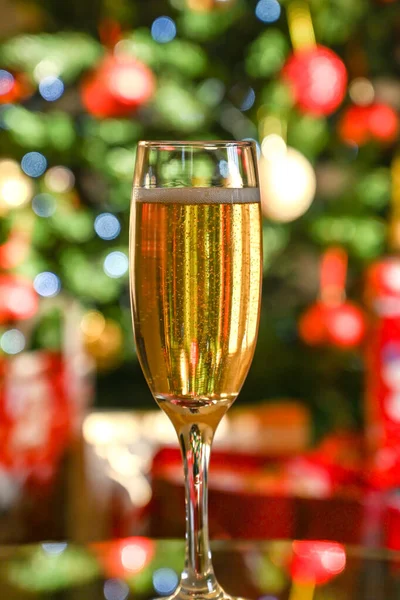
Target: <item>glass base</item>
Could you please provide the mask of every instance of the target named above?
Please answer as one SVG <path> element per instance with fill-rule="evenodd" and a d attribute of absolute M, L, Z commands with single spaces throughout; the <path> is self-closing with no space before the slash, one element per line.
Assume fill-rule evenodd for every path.
<path fill-rule="evenodd" d="M 245 600 L 240 597 L 232 596 L 227 593 L 221 588 L 208 593 L 202 590 L 196 591 L 194 590 L 189 593 L 180 586 L 179 586 L 172 595 L 166 596 L 162 596 L 163 600 Z M 156 598 L 158 599 L 153 600 L 160 600 L 160 598 Z"/>

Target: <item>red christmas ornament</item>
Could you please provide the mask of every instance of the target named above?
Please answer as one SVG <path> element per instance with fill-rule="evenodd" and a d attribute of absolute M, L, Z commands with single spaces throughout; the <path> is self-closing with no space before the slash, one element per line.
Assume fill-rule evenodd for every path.
<path fill-rule="evenodd" d="M 347 82 L 347 72 L 343 61 L 331 50 L 323 45 L 298 51 L 289 58 L 283 70 L 283 76 L 289 84 L 292 90 L 295 102 L 303 112 L 318 116 L 331 114 L 337 109 L 345 97 Z"/>
<path fill-rule="evenodd" d="M 362 311 L 355 305 L 349 302 L 344 302 L 339 305 L 334 307 L 329 307 L 326 313 L 326 329 L 328 342 L 333 345 L 344 348 L 350 348 L 358 346 L 364 338 L 366 331 L 365 317 Z"/>
<path fill-rule="evenodd" d="M 338 125 L 338 133 L 342 140 L 346 142 L 351 142 L 361 146 L 372 140 L 376 140 L 383 143 L 392 143 L 397 139 L 399 132 L 399 119 L 397 113 L 391 106 L 380 103 L 376 103 L 369 106 L 349 106 L 343 113 Z"/>
<path fill-rule="evenodd" d="M 95 76 L 84 81 L 81 92 L 82 101 L 87 111 L 93 116 L 103 118 L 117 116 L 124 116 L 126 111 L 121 109 L 109 93 L 109 91 L 103 84 L 100 79 Z"/>
<path fill-rule="evenodd" d="M 309 307 L 309 308 L 300 318 L 298 326 L 299 334 L 303 341 L 309 345 L 316 346 L 324 344 L 326 341 L 327 336 L 326 332 L 325 313 L 325 307 L 322 302 L 318 302 Z"/>
<path fill-rule="evenodd" d="M 298 327 L 301 338 L 309 345 L 330 345 L 345 349 L 356 347 L 362 342 L 366 331 L 366 325 L 364 313 L 356 305 L 345 300 L 345 285 L 347 266 L 347 255 L 342 249 L 333 248 L 326 252 L 321 262 L 320 289 L 320 299 L 308 309 L 300 318 Z"/>
<path fill-rule="evenodd" d="M 0 323 L 17 320 L 23 320 L 28 319 L 35 315 L 38 309 L 38 296 L 34 289 L 31 281 L 15 275 L 0 275 Z"/>
<path fill-rule="evenodd" d="M 365 318 L 361 310 L 355 305 L 347 301 L 334 306 L 330 306 L 323 302 L 318 302 L 311 306 L 302 316 L 299 322 L 299 333 L 304 342 L 310 345 L 331 345 L 343 348 L 350 348 L 358 346 L 364 338 L 366 330 Z"/>
<path fill-rule="evenodd" d="M 120 56 L 110 61 L 103 76 L 107 77 L 111 94 L 118 103 L 130 108 L 136 108 L 145 103 L 152 97 L 155 87 L 155 83 L 153 74 L 148 67 L 132 58 Z"/>
<path fill-rule="evenodd" d="M 83 103 L 90 114 L 97 117 L 118 117 L 127 115 L 151 99 L 155 89 L 155 77 L 149 68 L 132 57 L 111 55 L 106 58 L 94 74 L 85 81 L 81 89 Z"/>
<path fill-rule="evenodd" d="M 344 571 L 346 564 L 346 553 L 344 548 L 340 543 L 325 541 L 295 541 L 292 546 L 293 550 L 293 556 L 290 570 L 292 578 L 296 583 L 311 584 L 322 584 L 326 583 Z"/>
<path fill-rule="evenodd" d="M 338 125 L 338 132 L 341 139 L 347 143 L 354 143 L 361 146 L 367 143 L 370 138 L 370 132 L 368 124 L 368 119 L 370 107 L 364 106 L 349 106 L 343 113 Z"/>
<path fill-rule="evenodd" d="M 399 131 L 399 119 L 397 113 L 391 106 L 379 103 L 369 106 L 368 126 L 372 137 L 380 141 L 388 143 L 394 142 L 397 139 Z"/>

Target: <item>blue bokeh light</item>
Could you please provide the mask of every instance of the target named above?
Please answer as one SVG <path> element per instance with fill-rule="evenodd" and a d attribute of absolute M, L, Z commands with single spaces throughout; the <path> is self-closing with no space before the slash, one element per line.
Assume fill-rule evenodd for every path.
<path fill-rule="evenodd" d="M 228 178 L 229 174 L 229 166 L 227 161 L 225 160 L 220 160 L 219 165 L 219 169 L 220 173 L 223 178 Z"/>
<path fill-rule="evenodd" d="M 129 263 L 128 258 L 123 252 L 119 251 L 113 251 L 107 255 L 104 261 L 103 266 L 105 274 L 112 278 L 120 278 L 127 272 Z"/>
<path fill-rule="evenodd" d="M 40 177 L 45 171 L 47 167 L 47 161 L 43 154 L 33 151 L 34 152 L 29 152 L 23 156 L 21 163 L 21 167 L 24 172 L 28 175 L 34 178 Z"/>
<path fill-rule="evenodd" d="M 249 88 L 248 92 L 244 98 L 240 106 L 241 111 L 246 111 L 250 109 L 254 104 L 256 96 L 253 88 Z"/>
<path fill-rule="evenodd" d="M 280 16 L 281 12 L 281 7 L 278 0 L 259 0 L 256 6 L 255 13 L 257 18 L 261 21 L 267 23 L 272 23 L 278 20 Z"/>
<path fill-rule="evenodd" d="M 119 221 L 116 216 L 110 213 L 102 213 L 96 217 L 94 224 L 95 231 L 99 237 L 105 240 L 112 240 L 116 238 L 119 234 L 121 230 L 121 226 Z"/>
<path fill-rule="evenodd" d="M 105 581 L 103 590 L 104 592 L 104 596 L 106 600 L 126 600 L 129 594 L 129 587 L 126 582 L 120 579 L 113 578 Z"/>
<path fill-rule="evenodd" d="M 0 69 L 0 96 L 4 95 L 10 92 L 13 87 L 14 83 L 14 79 L 13 75 L 9 72 L 3 69 Z"/>
<path fill-rule="evenodd" d="M 58 77 L 52 76 L 47 76 L 40 81 L 39 86 L 39 91 L 42 97 L 47 101 L 52 102 L 57 100 L 63 95 L 64 91 L 64 84 L 62 80 Z"/>
<path fill-rule="evenodd" d="M 151 34 L 153 38 L 156 42 L 162 43 L 166 43 L 172 41 L 176 36 L 176 26 L 174 21 L 170 17 L 162 16 L 155 19 L 151 27 Z"/>
<path fill-rule="evenodd" d="M 68 546 L 67 542 L 44 542 L 46 543 L 42 543 L 42 548 L 48 555 L 53 556 L 58 556 L 62 554 L 67 548 Z"/>
<path fill-rule="evenodd" d="M 60 291 L 61 287 L 61 283 L 59 277 L 55 274 L 51 272 L 46 271 L 38 274 L 35 278 L 33 284 L 34 288 L 38 294 L 44 297 L 53 297 L 57 295 Z"/>
<path fill-rule="evenodd" d="M 154 571 L 152 579 L 154 588 L 157 593 L 163 596 L 173 593 L 176 588 L 178 584 L 178 578 L 177 573 L 173 570 L 169 568 L 161 568 Z"/>
<path fill-rule="evenodd" d="M 25 347 L 25 338 L 22 332 L 17 329 L 10 329 L 3 334 L 0 341 L 0 345 L 3 351 L 8 354 L 17 354 L 22 351 Z"/>
<path fill-rule="evenodd" d="M 50 194 L 46 193 L 40 193 L 35 196 L 32 200 L 32 208 L 36 215 L 45 218 L 49 217 L 55 213 L 56 209 L 56 201 L 55 197 Z"/>

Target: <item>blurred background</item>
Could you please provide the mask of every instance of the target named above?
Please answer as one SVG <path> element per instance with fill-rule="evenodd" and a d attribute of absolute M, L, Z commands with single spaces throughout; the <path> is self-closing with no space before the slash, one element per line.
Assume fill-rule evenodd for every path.
<path fill-rule="evenodd" d="M 136 145 L 139 139 L 251 139 L 257 143 L 264 223 L 264 290 L 259 339 L 254 362 L 237 404 L 221 426 L 216 445 L 211 501 L 215 511 L 212 529 L 215 535 L 277 537 L 312 535 L 358 541 L 364 536 L 386 544 L 389 538 L 363 530 L 366 490 L 396 492 L 400 479 L 400 261 L 395 257 L 400 244 L 400 155 L 398 149 L 400 94 L 400 12 L 397 0 L 79 0 L 0 0 L 0 504 L 8 526 L 3 529 L 3 541 L 66 536 L 82 539 L 139 531 L 160 535 L 180 535 L 182 528 L 182 499 L 180 463 L 171 426 L 155 406 L 136 359 L 131 326 L 128 287 L 128 218 Z M 253 500 L 253 522 L 237 525 L 234 517 L 241 491 Z M 317 511 L 329 530 L 320 531 L 311 516 Z M 336 504 L 312 504 L 335 497 Z M 264 520 L 274 509 L 280 518 Z"/>

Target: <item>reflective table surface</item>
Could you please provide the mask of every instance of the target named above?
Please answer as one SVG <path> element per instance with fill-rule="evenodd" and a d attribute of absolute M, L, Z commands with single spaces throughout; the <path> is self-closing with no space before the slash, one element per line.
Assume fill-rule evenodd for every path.
<path fill-rule="evenodd" d="M 48 599 L 71 600 L 128 600 L 132 598 L 145 599 L 166 596 L 175 590 L 184 557 L 184 544 L 180 541 L 151 540 L 147 538 L 135 537 L 83 546 L 61 542 L 48 542 L 36 545 L 0 548 L 0 598 L 6 600 Z M 252 599 L 273 600 L 395 600 L 400 598 L 400 553 L 347 547 L 334 542 L 301 541 L 246 542 L 218 541 L 213 543 L 214 566 L 219 581 L 230 594 Z"/>

